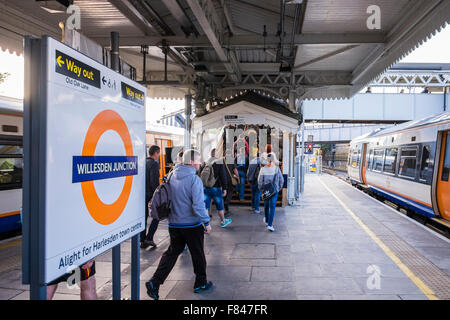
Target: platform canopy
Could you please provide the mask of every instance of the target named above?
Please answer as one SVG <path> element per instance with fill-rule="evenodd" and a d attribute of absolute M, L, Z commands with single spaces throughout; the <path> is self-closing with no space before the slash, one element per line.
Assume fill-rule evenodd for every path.
<path fill-rule="evenodd" d="M 290 109 L 295 110 L 295 101 L 305 99 L 350 97 L 450 22 L 450 1 L 445 0 L 216 0 L 74 0 L 81 11 L 81 33 L 105 47 L 110 46 L 110 31 L 120 32 L 120 57 L 136 68 L 139 81 L 143 76 L 141 45 L 150 45 L 146 71 L 150 95 L 154 97 L 180 98 L 190 90 L 196 100 L 197 113 L 205 112 L 207 102 L 214 100 L 222 101 L 245 89 L 260 90 L 289 102 Z M 66 0 L 39 1 L 33 0 L 0 0 L 0 47 L 20 52 L 21 37 L 25 34 L 62 36 L 57 22 L 68 20 L 68 13 L 51 13 L 41 8 L 53 3 L 70 3 Z M 379 7 L 380 29 L 371 29 L 367 26 L 375 26 Z M 163 66 L 167 51 L 167 69 Z"/>

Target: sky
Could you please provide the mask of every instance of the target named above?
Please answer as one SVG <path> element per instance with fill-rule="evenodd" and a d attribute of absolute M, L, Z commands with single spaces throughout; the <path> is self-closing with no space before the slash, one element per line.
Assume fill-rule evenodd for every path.
<path fill-rule="evenodd" d="M 447 27 L 419 47 L 401 61 L 406 63 L 450 63 L 450 24 Z M 0 72 L 7 72 L 11 74 L 4 83 L 0 84 L 0 95 L 22 99 L 24 92 L 23 84 L 24 82 L 24 63 L 23 56 L 18 56 L 7 51 L 0 50 Z M 147 106 L 159 105 L 159 108 L 153 108 L 151 113 L 147 112 L 147 121 L 153 122 L 160 118 L 164 114 L 172 112 L 179 109 L 184 108 L 184 100 L 175 100 L 147 99 Z"/>

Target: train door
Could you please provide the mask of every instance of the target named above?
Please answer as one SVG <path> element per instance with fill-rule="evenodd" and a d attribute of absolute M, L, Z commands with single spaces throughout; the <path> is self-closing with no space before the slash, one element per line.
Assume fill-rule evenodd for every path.
<path fill-rule="evenodd" d="M 440 155 L 438 175 L 437 184 L 437 201 L 440 213 L 443 219 L 450 221 L 450 183 L 449 179 L 450 167 L 450 131 L 448 131 L 443 133 L 443 137 L 442 142 Z"/>
<path fill-rule="evenodd" d="M 367 184 L 366 179 L 366 173 L 367 161 L 367 157 L 366 159 L 368 144 L 363 142 L 361 150 L 362 151 L 361 158 L 361 181 L 365 184 Z"/>
<path fill-rule="evenodd" d="M 160 147 L 160 181 L 161 183 L 162 179 L 166 174 L 168 172 L 168 168 L 166 167 L 165 158 L 166 147 L 172 147 L 172 140 L 168 139 L 155 138 L 155 144 Z"/>

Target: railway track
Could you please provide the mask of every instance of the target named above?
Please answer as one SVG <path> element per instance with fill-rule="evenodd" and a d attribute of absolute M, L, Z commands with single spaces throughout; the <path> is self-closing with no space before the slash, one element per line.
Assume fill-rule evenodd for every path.
<path fill-rule="evenodd" d="M 391 202 L 363 187 L 357 184 L 356 188 L 372 197 L 396 210 L 409 218 L 414 220 L 449 239 L 450 239 L 450 228 L 442 224 L 422 215 Z M 334 176 L 340 179 L 349 184 L 351 184 L 349 180 L 348 175 L 344 172 L 330 169 L 324 167 L 323 172 Z"/>

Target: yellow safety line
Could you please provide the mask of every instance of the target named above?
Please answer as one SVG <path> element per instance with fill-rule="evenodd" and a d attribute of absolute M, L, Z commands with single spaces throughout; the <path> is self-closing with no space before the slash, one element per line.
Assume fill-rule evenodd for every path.
<path fill-rule="evenodd" d="M 443 219 L 432 218 L 432 220 L 433 220 L 448 227 L 450 227 L 450 224 L 442 220 Z"/>
<path fill-rule="evenodd" d="M 435 296 L 435 293 L 402 262 L 389 247 L 384 244 L 382 240 L 380 240 L 372 230 L 364 224 L 360 218 L 349 209 L 343 201 L 339 199 L 335 193 L 319 178 L 318 178 L 320 182 L 340 204 L 352 217 L 372 239 L 386 254 L 403 272 L 424 294 L 429 300 L 439 300 L 439 298 Z"/>
<path fill-rule="evenodd" d="M 10 242 L 9 242 L 5 244 L 1 245 L 0 246 L 0 250 L 5 248 L 20 244 L 23 241 L 19 240 L 14 241 Z"/>

